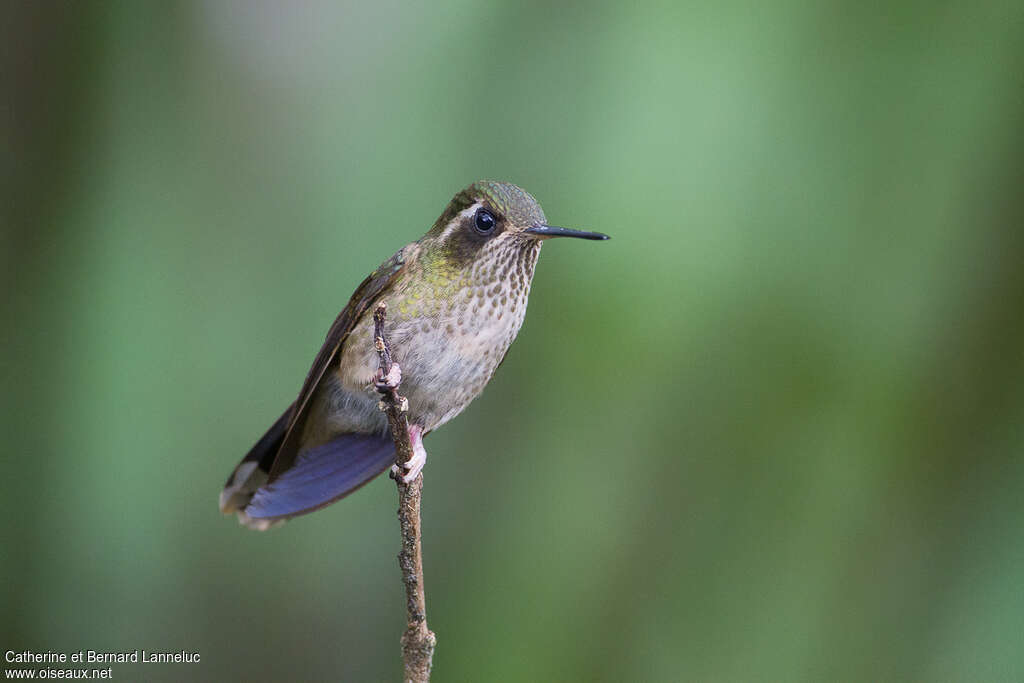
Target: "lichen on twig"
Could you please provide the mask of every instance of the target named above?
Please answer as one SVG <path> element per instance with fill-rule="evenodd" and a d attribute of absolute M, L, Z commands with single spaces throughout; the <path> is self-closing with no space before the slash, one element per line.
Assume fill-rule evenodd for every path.
<path fill-rule="evenodd" d="M 429 681 L 436 638 L 427 625 L 422 557 L 420 512 L 423 478 L 422 472 L 406 485 L 400 477 L 395 477 L 399 496 L 398 514 L 402 541 L 398 558 L 406 593 L 407 627 L 401 639 L 405 680 L 420 683 Z M 400 469 L 413 458 L 413 450 L 406 413 L 409 403 L 398 394 L 398 386 L 388 387 L 378 383 L 377 388 L 382 395 L 381 408 L 387 416 L 396 451 L 396 464 Z M 389 376 L 393 363 L 391 347 L 384 333 L 386 314 L 386 303 L 380 302 L 374 312 L 374 343 L 379 356 L 378 376 L 383 379 Z"/>

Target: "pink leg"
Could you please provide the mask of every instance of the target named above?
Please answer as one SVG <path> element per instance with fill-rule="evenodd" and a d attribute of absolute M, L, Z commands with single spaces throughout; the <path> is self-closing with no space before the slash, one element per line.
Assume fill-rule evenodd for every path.
<path fill-rule="evenodd" d="M 386 390 L 394 390 L 398 388 L 401 382 L 402 376 L 401 368 L 398 363 L 392 363 L 390 371 L 386 377 L 382 375 L 380 368 L 376 370 L 371 379 L 370 383 L 374 385 L 379 391 Z"/>
<path fill-rule="evenodd" d="M 421 440 L 422 427 L 415 425 L 409 425 L 408 432 L 413 449 L 413 457 L 406 463 L 404 468 L 400 468 L 397 464 L 392 466 L 392 473 L 395 478 L 401 477 L 403 483 L 408 484 L 414 480 L 421 472 L 426 462 L 427 454 Z"/>

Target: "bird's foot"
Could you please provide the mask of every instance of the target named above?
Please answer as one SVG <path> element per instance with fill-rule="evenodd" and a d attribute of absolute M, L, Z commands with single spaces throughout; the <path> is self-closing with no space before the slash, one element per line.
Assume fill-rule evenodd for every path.
<path fill-rule="evenodd" d="M 385 393 L 397 390 L 401 383 L 402 377 L 401 367 L 398 363 L 393 362 L 386 376 L 379 367 L 373 377 L 373 383 L 375 388 L 380 392 Z"/>
<path fill-rule="evenodd" d="M 413 453 L 412 458 L 401 466 L 397 464 L 391 466 L 391 477 L 395 479 L 399 479 L 405 484 L 411 483 L 421 472 L 426 463 L 427 455 L 421 439 L 422 428 L 416 425 L 410 425 L 408 429 L 408 433 L 413 449 Z"/>

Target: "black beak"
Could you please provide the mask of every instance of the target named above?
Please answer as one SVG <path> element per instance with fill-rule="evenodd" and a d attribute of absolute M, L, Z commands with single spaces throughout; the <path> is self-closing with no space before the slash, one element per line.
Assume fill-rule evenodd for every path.
<path fill-rule="evenodd" d="M 537 235 L 543 238 L 558 237 L 572 237 L 593 240 L 608 240 L 609 236 L 601 233 L 581 231 L 560 227 L 542 225 L 525 229 L 523 232 Z"/>

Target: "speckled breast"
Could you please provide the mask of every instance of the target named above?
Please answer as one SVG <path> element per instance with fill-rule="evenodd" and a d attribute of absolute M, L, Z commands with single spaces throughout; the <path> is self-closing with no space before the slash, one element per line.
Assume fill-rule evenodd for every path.
<path fill-rule="evenodd" d="M 529 242 L 518 248 L 507 248 L 483 255 L 465 272 L 453 277 L 421 277 L 415 272 L 383 299 L 389 304 L 386 330 L 403 375 L 400 392 L 409 399 L 411 422 L 431 431 L 458 415 L 485 387 L 519 331 L 525 315 L 532 276 L 540 248 L 540 242 Z M 380 418 L 364 414 L 370 408 L 375 410 L 378 398 L 369 382 L 378 363 L 372 342 L 372 320 L 368 314 L 356 327 L 344 346 L 337 374 L 340 403 L 351 413 L 354 407 L 370 421 Z M 337 428 L 346 429 L 351 415 L 336 417 Z"/>

